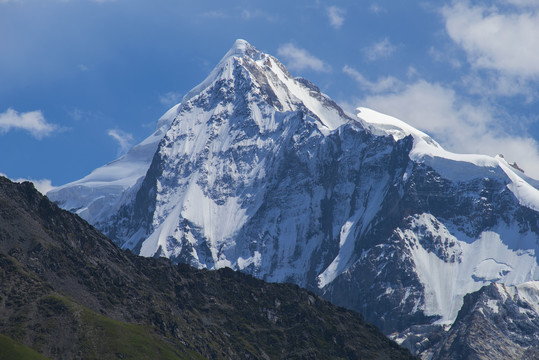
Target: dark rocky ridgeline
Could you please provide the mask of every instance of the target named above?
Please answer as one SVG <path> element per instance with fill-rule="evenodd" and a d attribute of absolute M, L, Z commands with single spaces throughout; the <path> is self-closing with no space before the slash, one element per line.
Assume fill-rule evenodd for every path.
<path fill-rule="evenodd" d="M 15 184 L 4 177 L 0 180 L 0 357 L 36 358 L 35 351 L 54 359 L 362 359 L 411 359 L 410 353 L 392 342 L 357 313 L 334 306 L 315 295 L 292 284 L 271 284 L 228 269 L 213 271 L 197 270 L 186 265 L 173 266 L 169 260 L 139 257 L 118 248 L 108 239 L 79 217 L 59 208 L 36 191 L 31 183 Z"/>

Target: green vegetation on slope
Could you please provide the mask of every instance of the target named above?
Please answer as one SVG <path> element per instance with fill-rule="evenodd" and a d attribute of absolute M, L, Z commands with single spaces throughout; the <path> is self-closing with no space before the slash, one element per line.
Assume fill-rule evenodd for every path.
<path fill-rule="evenodd" d="M 0 334 L 0 360 L 15 360 L 13 359 L 22 360 L 48 360 L 48 358 L 38 353 L 34 350 L 4 335 Z"/>
<path fill-rule="evenodd" d="M 80 350 L 85 359 L 134 359 L 146 359 L 177 360 L 191 358 L 186 355 L 180 355 L 174 347 L 158 337 L 148 325 L 137 325 L 111 319 L 95 312 L 62 296 L 48 296 L 41 302 L 47 302 L 52 309 L 57 309 L 67 306 L 71 315 L 75 318 L 80 335 Z"/>

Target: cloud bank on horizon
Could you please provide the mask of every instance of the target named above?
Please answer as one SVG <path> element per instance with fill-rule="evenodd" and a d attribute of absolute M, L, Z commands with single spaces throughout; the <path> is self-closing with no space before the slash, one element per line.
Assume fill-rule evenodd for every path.
<path fill-rule="evenodd" d="M 158 118 L 204 78 L 236 38 L 245 38 L 255 46 L 278 57 L 294 75 L 308 78 L 349 111 L 363 105 L 394 116 L 429 134 L 450 151 L 465 153 L 503 154 L 508 161 L 515 162 L 532 177 L 539 178 L 539 105 L 537 98 L 539 72 L 539 4 L 533 0 L 512 0 L 489 2 L 481 0 L 456 0 L 427 5 L 419 0 L 403 4 L 372 1 L 360 4 L 343 0 L 327 5 L 306 0 L 286 3 L 248 3 L 238 0 L 226 3 L 206 0 L 197 3 L 166 1 L 151 4 L 141 1 L 111 0 L 62 1 L 47 0 L 36 10 L 36 0 L 0 0 L 0 50 L 4 55 L 0 60 L 0 150 L 15 154 L 0 161 L 0 170 L 16 178 L 46 178 L 58 185 L 80 178 L 99 166 L 126 152 L 130 146 L 146 137 Z"/>

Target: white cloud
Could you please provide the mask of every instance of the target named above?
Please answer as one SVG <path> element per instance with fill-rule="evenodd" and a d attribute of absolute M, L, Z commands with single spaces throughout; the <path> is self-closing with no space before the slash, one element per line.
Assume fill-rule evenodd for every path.
<path fill-rule="evenodd" d="M 393 46 L 387 37 L 379 42 L 375 43 L 368 47 L 364 49 L 365 57 L 370 61 L 374 61 L 382 58 L 386 58 L 390 56 L 396 49 L 394 45 Z"/>
<path fill-rule="evenodd" d="M 335 29 L 339 29 L 344 23 L 345 10 L 336 6 L 331 6 L 327 8 L 327 15 L 329 18 L 331 26 L 335 28 Z"/>
<path fill-rule="evenodd" d="M 134 139 L 132 135 L 130 134 L 117 129 L 108 129 L 107 134 L 117 141 L 120 148 L 119 151 L 119 155 L 126 153 L 132 146 Z"/>
<path fill-rule="evenodd" d="M 321 60 L 312 55 L 304 49 L 298 48 L 290 42 L 279 47 L 277 51 L 278 55 L 286 61 L 288 69 L 293 70 L 300 71 L 308 69 L 319 72 L 328 72 L 331 70 L 330 66 L 325 63 Z"/>
<path fill-rule="evenodd" d="M 178 92 L 171 91 L 159 96 L 159 99 L 160 103 L 168 107 L 171 107 L 177 104 L 181 101 L 182 93 Z"/>
<path fill-rule="evenodd" d="M 377 15 L 381 14 L 382 13 L 387 12 L 387 9 L 386 9 L 375 3 L 374 3 L 370 5 L 369 10 L 373 13 Z"/>
<path fill-rule="evenodd" d="M 45 195 L 48 191 L 52 190 L 57 187 L 52 185 L 52 184 L 51 180 L 47 179 L 35 180 L 31 179 L 19 178 L 17 179 L 9 179 L 15 182 L 21 183 L 27 181 L 31 182 L 35 185 L 34 186 L 41 194 Z M 10 178 L 5 174 L 0 172 L 0 176 L 5 176 L 3 177 Z"/>
<path fill-rule="evenodd" d="M 442 8 L 442 13 L 445 19 L 446 30 L 453 41 L 463 48 L 469 61 L 475 68 L 495 70 L 514 76 L 539 77 L 539 13 L 523 9 L 519 12 L 504 13 L 494 6 L 474 6 L 467 2 L 455 2 L 452 6 Z M 532 3 L 530 1 L 512 0 L 516 4 Z"/>
<path fill-rule="evenodd" d="M 359 72 L 353 68 L 347 65 L 343 66 L 343 72 L 347 74 L 351 77 L 364 89 L 372 93 L 377 93 L 397 90 L 402 84 L 399 80 L 391 76 L 380 78 L 375 82 L 373 82 L 367 79 Z"/>
<path fill-rule="evenodd" d="M 521 95 L 525 96 L 526 103 L 532 103 L 537 97 L 537 91 L 532 85 L 530 80 L 522 77 L 509 76 L 509 75 L 497 72 L 490 72 L 478 74 L 477 72 L 472 72 L 462 77 L 462 83 L 466 88 L 468 93 L 478 95 L 484 98 L 495 98 L 498 96 L 512 96 Z"/>
<path fill-rule="evenodd" d="M 33 136 L 38 139 L 48 136 L 57 128 L 56 126 L 47 122 L 44 117 L 41 111 L 33 111 L 24 113 L 20 113 L 10 108 L 5 112 L 0 114 L 0 133 L 6 133 L 13 129 L 19 129 L 27 131 Z"/>
<path fill-rule="evenodd" d="M 486 105 L 474 105 L 458 97 L 454 90 L 435 83 L 431 83 L 421 80 L 405 86 L 397 92 L 371 95 L 361 100 L 359 104 L 396 117 L 427 133 L 448 150 L 459 153 L 479 153 L 493 156 L 502 153 L 509 162 L 516 162 L 532 177 L 539 178 L 539 145 L 532 137 L 515 135 L 511 130 L 507 119 L 500 118 L 496 109 Z"/>
<path fill-rule="evenodd" d="M 32 182 L 37 190 L 43 194 L 45 195 L 48 192 L 56 188 L 56 187 L 52 185 L 52 183 L 50 179 L 46 179 L 36 180 L 29 179 L 28 181 Z M 22 181 L 26 181 L 27 180 L 18 179 L 17 181 L 19 182 L 22 180 Z"/>

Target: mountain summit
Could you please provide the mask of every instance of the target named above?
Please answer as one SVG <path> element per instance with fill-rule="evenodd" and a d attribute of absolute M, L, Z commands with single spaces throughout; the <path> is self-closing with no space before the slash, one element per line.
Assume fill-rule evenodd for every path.
<path fill-rule="evenodd" d="M 65 208 L 79 213 L 121 246 L 143 256 L 163 256 L 201 268 L 215 269 L 227 266 L 273 282 L 292 282 L 317 292 L 337 304 L 361 311 L 369 320 L 418 351 L 429 352 L 427 344 L 412 344 L 419 328 L 427 326 L 430 334 L 443 333 L 457 318 L 466 296 L 493 282 L 513 286 L 538 279 L 539 193 L 523 174 L 498 157 L 448 153 L 429 136 L 399 120 L 362 107 L 355 116 L 347 113 L 308 80 L 293 77 L 277 59 L 261 52 L 243 40 L 238 40 L 207 78 L 165 115 L 159 130 L 142 144 L 148 144 L 146 161 L 132 162 L 130 153 L 77 182 L 56 189 L 47 196 Z M 135 169 L 129 177 L 116 172 L 111 181 L 90 182 L 94 174 L 106 173 L 116 164 Z"/>

